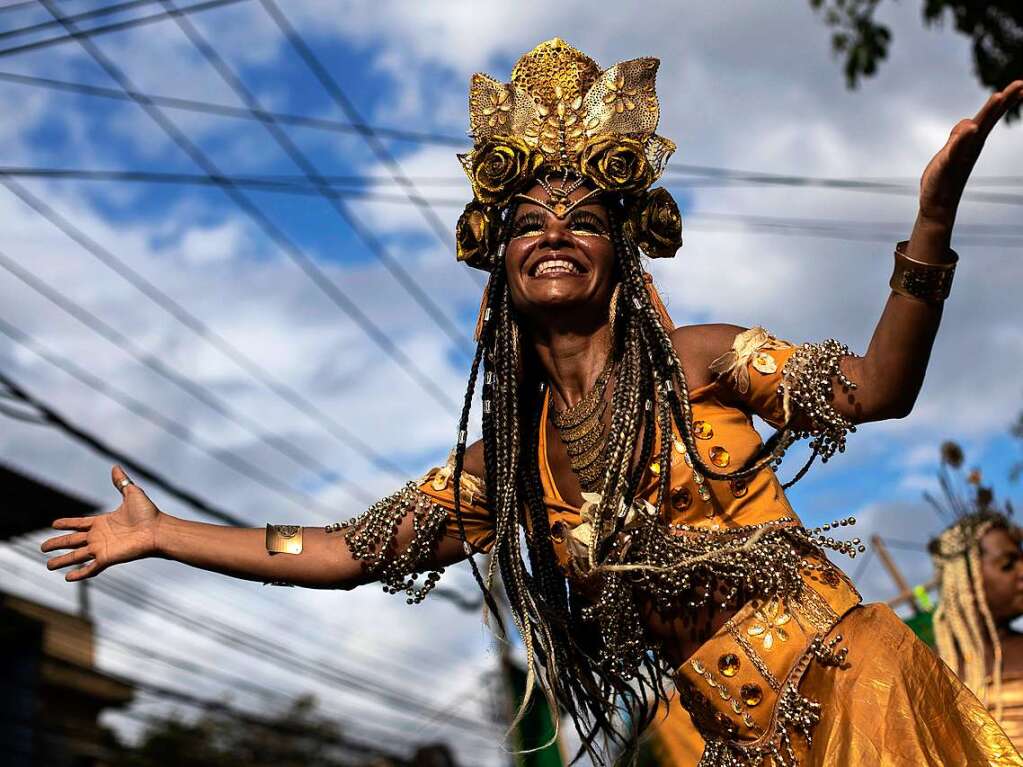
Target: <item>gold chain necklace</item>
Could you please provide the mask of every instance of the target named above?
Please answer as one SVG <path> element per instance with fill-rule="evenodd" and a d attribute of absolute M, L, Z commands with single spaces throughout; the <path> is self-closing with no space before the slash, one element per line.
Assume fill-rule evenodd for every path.
<path fill-rule="evenodd" d="M 607 386 L 613 367 L 610 353 L 604 367 L 591 389 L 574 405 L 560 412 L 551 411 L 551 419 L 558 431 L 569 457 L 571 468 L 576 474 L 584 491 L 595 492 L 600 490 L 607 465 L 606 444 L 610 427 L 604 423 L 603 417 L 607 407 L 605 396 Z"/>

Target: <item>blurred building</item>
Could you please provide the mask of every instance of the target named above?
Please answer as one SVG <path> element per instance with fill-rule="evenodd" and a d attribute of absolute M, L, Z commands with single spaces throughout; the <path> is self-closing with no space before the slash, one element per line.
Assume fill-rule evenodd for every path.
<path fill-rule="evenodd" d="M 77 615 L 5 593 L 0 575 L 0 698 L 0 762 L 9 767 L 100 767 L 107 763 L 114 742 L 97 720 L 104 709 L 123 707 L 133 699 L 133 688 L 95 669 L 93 625 L 88 613 L 87 584 L 79 584 L 80 601 Z M 86 515 L 95 512 L 95 506 L 0 464 L 0 498 L 4 499 L 0 520 L 0 541 L 46 527 L 57 517 Z"/>

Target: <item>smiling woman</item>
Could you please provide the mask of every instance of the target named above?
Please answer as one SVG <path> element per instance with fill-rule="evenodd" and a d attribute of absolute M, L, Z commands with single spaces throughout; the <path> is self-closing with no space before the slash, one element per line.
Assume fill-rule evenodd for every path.
<path fill-rule="evenodd" d="M 865 356 L 857 357 L 835 340 L 793 346 L 765 331 L 728 325 L 672 326 L 642 259 L 673 256 L 681 244 L 681 217 L 667 190 L 653 188 L 675 146 L 657 133 L 656 59 L 626 61 L 606 69 L 557 38 L 521 57 L 508 84 L 476 74 L 469 89 L 473 150 L 461 158 L 475 193 L 457 226 L 457 258 L 489 273 L 455 449 L 446 463 L 378 502 L 359 518 L 320 529 L 270 525 L 266 531 L 228 529 L 179 520 L 162 513 L 116 468 L 113 477 L 125 500 L 112 514 L 53 523 L 72 532 L 44 542 L 43 550 L 71 549 L 50 561 L 51 569 L 74 565 L 68 580 L 92 577 L 113 564 L 156 555 L 242 578 L 326 588 L 349 588 L 374 580 L 416 602 L 431 590 L 445 565 L 467 558 L 488 600 L 499 573 L 525 647 L 529 673 L 523 711 L 537 686 L 554 709 L 568 714 L 582 736 L 582 749 L 600 765 L 624 756 L 661 702 L 686 708 L 694 726 L 678 734 L 704 766 L 1019 764 L 1023 761 L 976 698 L 884 606 L 866 605 L 826 550 L 855 556 L 862 546 L 832 536 L 853 521 L 843 515 L 825 529 L 806 530 L 792 509 L 774 472 L 791 442 L 809 436 L 813 453 L 828 461 L 859 423 L 908 415 L 919 391 L 957 257 L 948 247 L 959 198 L 988 131 L 1023 94 L 1023 81 L 992 97 L 973 120 L 963 120 L 923 173 L 919 215 L 910 240 L 897 246 L 889 299 Z M 483 365 L 482 440 L 468 445 L 469 412 Z M 765 443 L 752 425 L 754 415 L 779 428 Z M 479 572 L 473 553 L 490 552 L 488 571 Z"/>

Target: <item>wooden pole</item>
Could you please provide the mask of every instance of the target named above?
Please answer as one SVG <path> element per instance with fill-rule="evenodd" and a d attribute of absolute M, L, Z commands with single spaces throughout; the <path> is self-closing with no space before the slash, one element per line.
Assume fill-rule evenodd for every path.
<path fill-rule="evenodd" d="M 906 595 L 910 597 L 909 602 L 915 616 L 921 612 L 916 600 L 912 598 L 913 591 L 894 561 L 880 536 L 875 534 L 871 537 L 871 542 L 885 568 L 894 582 L 899 594 L 899 602 L 905 601 Z"/>

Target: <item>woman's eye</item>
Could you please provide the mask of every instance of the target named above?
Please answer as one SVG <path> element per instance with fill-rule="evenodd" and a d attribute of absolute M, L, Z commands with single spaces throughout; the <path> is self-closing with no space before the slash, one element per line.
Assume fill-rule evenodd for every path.
<path fill-rule="evenodd" d="M 520 226 L 515 230 L 514 237 L 535 236 L 541 234 L 543 230 L 541 227 L 534 225 L 529 225 L 525 226 Z"/>

